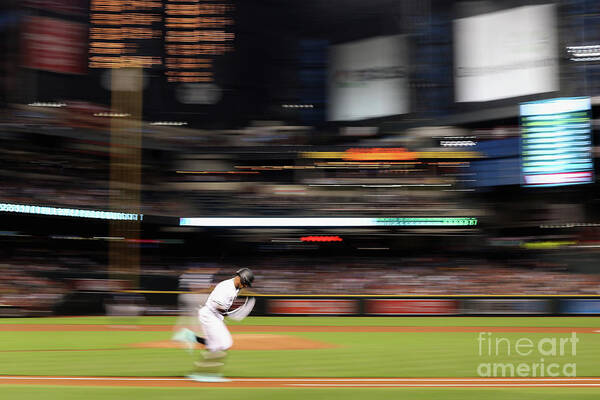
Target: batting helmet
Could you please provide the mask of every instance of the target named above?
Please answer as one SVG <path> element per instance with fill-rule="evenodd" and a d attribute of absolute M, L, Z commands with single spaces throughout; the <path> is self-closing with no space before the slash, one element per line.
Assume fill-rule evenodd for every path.
<path fill-rule="evenodd" d="M 248 268 L 242 268 L 237 271 L 236 270 L 236 275 L 240 277 L 241 283 L 246 286 L 251 287 L 254 279 L 254 275 L 252 271 Z"/>

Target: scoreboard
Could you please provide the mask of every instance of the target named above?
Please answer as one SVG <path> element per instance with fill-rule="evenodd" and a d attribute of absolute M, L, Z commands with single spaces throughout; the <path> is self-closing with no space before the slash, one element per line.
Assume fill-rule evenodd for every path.
<path fill-rule="evenodd" d="M 528 187 L 540 187 L 557 186 L 589 183 L 593 182 L 593 166 L 590 115 L 591 115 L 591 102 L 589 97 L 578 97 L 574 98 L 560 98 L 522 103 L 520 107 L 521 143 L 521 185 Z"/>
<path fill-rule="evenodd" d="M 90 0 L 89 67 L 103 69 L 129 67 L 141 67 L 163 72 L 167 82 L 176 83 L 209 83 L 214 81 L 214 63 L 216 58 L 232 51 L 235 34 L 232 32 L 234 21 L 232 15 L 234 7 L 228 0 Z"/>

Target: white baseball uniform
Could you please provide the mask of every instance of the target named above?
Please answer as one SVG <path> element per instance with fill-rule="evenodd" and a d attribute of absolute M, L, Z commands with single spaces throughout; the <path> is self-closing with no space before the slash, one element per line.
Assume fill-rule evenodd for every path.
<path fill-rule="evenodd" d="M 233 344 L 233 340 L 224 322 L 224 317 L 222 313 L 228 310 L 237 296 L 239 292 L 234 283 L 234 278 L 221 282 L 216 286 L 207 299 L 205 305 L 198 311 L 198 317 L 201 324 L 206 342 L 206 348 L 210 351 L 224 351 L 230 348 Z"/>

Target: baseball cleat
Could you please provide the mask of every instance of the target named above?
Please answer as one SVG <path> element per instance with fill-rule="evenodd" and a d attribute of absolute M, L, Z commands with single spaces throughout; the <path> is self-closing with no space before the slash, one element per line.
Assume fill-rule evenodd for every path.
<path fill-rule="evenodd" d="M 182 342 L 186 347 L 188 352 L 192 353 L 195 347 L 196 337 L 194 333 L 190 329 L 184 328 L 177 332 L 172 336 L 171 340 L 176 341 Z"/>
<path fill-rule="evenodd" d="M 188 374 L 190 375 L 186 375 L 186 378 L 199 382 L 211 383 L 230 382 L 231 382 L 231 380 L 217 375 L 205 374 Z"/>

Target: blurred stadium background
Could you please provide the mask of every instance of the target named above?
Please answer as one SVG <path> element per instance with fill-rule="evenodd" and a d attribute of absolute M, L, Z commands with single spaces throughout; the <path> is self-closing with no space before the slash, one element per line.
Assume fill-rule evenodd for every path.
<path fill-rule="evenodd" d="M 382 0 L 234 1 L 4 0 L 0 10 L 0 214 L 0 313 L 4 316 L 83 315 L 114 313 L 176 315 L 182 294 L 204 291 L 242 265 L 256 271 L 257 314 L 404 315 L 599 314 L 600 306 L 597 261 L 600 237 L 595 158 L 600 97 L 600 4 L 596 1 L 438 1 Z"/>
<path fill-rule="evenodd" d="M 284 0 L 3 0 L 0 4 L 0 380 L 6 398 L 163 398 L 177 396 L 260 399 L 403 397 L 415 399 L 598 398 L 600 287 L 600 222 L 597 169 L 600 104 L 600 2 L 591 0 Z M 235 380 L 228 388 L 208 387 L 184 379 L 195 359 L 168 340 L 176 326 L 186 325 L 213 285 L 243 266 L 256 273 L 253 289 L 241 292 L 258 300 L 250 318 L 229 324 L 236 340 L 224 373 Z M 549 371 L 556 361 L 563 367 L 557 379 L 498 379 L 479 373 L 483 361 L 545 365 Z M 493 335 L 516 345 L 517 354 L 477 353 L 479 339 Z M 571 354 L 547 355 L 541 344 L 559 340 L 572 343 Z M 517 344 L 524 338 L 539 346 L 522 358 Z"/>

